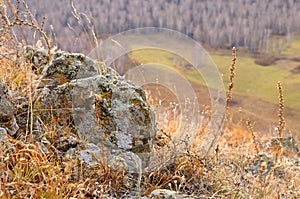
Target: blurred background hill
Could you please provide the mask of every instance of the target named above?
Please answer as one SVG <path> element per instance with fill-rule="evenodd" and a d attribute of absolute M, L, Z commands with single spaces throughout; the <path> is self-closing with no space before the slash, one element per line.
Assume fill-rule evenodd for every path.
<path fill-rule="evenodd" d="M 157 27 L 173 29 L 188 35 L 202 44 L 211 46 L 213 48 L 231 48 L 231 46 L 242 47 L 246 50 L 255 53 L 265 51 L 282 51 L 285 44 L 290 43 L 293 39 L 295 35 L 300 33 L 300 0 L 288 0 L 284 1 L 280 0 L 236 0 L 232 1 L 228 0 L 153 0 L 144 1 L 126 0 L 96 0 L 74 1 L 74 6 L 82 18 L 82 24 L 78 24 L 77 19 L 73 16 L 72 1 L 68 0 L 56 0 L 52 1 L 44 0 L 30 0 L 27 3 L 35 18 L 40 21 L 46 16 L 45 25 L 46 31 L 54 35 L 59 48 L 66 50 L 70 50 L 74 49 L 81 52 L 91 46 L 85 46 L 87 42 L 77 41 L 80 36 L 85 34 L 84 27 L 93 26 L 97 37 L 102 37 L 106 35 L 112 35 L 130 29 L 142 27 Z M 15 0 L 11 0 L 12 4 L 17 5 Z M 50 25 L 54 28 L 51 30 Z M 75 30 L 76 34 L 72 31 Z"/>

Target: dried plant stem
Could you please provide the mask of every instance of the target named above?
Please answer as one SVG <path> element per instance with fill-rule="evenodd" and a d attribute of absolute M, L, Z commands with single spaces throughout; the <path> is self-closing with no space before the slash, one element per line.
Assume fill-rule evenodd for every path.
<path fill-rule="evenodd" d="M 235 76 L 235 72 L 236 60 L 237 59 L 236 54 L 236 49 L 234 46 L 232 49 L 232 63 L 230 69 L 230 74 L 229 79 L 230 81 L 228 85 L 228 89 L 226 97 L 226 103 L 225 108 L 226 106 L 226 111 L 228 111 L 229 105 L 229 103 L 232 98 L 232 90 L 234 86 L 234 81 L 233 81 Z"/>
<path fill-rule="evenodd" d="M 254 127 L 253 123 L 249 120 L 247 120 L 247 126 L 248 128 L 251 133 L 253 141 L 256 154 L 255 153 L 256 158 L 259 162 L 260 168 L 262 163 L 262 162 L 259 156 L 259 150 L 258 143 L 256 139 L 254 128 Z M 258 171 L 259 183 L 260 183 L 259 194 L 260 198 L 261 198 L 265 195 L 265 191 L 264 186 L 265 188 L 265 182 L 263 178 L 263 175 L 261 167 Z"/>
<path fill-rule="evenodd" d="M 32 23 L 26 22 L 27 21 L 17 20 L 10 24 L 6 27 L 4 28 L 11 28 L 17 25 L 21 26 L 23 25 L 31 27 L 35 29 L 39 32 L 40 32 L 43 38 L 46 43 L 48 50 L 48 62 L 49 64 L 51 60 L 50 56 L 51 58 L 51 46 L 50 41 L 48 37 L 44 31 L 38 26 Z"/>
<path fill-rule="evenodd" d="M 98 40 L 96 35 L 94 26 L 93 26 L 89 16 L 87 14 L 83 13 L 78 13 L 78 12 L 75 6 L 73 1 L 71 2 L 72 10 L 72 14 L 75 19 L 76 19 L 78 23 L 83 29 L 89 44 L 92 49 L 94 47 L 93 42 L 97 45 L 96 46 L 98 45 Z M 88 26 L 86 26 L 81 16 L 81 14 L 83 15 L 88 23 Z M 90 31 L 92 35 L 92 39 L 89 33 L 89 31 Z"/>
<path fill-rule="evenodd" d="M 27 26 L 37 30 L 42 36 L 47 46 L 48 50 L 48 63 L 50 63 L 51 59 L 51 45 L 50 40 L 47 35 L 45 31 L 40 27 L 32 15 L 26 3 L 24 2 L 23 4 L 26 10 L 26 12 L 31 18 L 31 22 L 30 22 L 20 19 L 18 14 L 19 12 L 18 7 L 16 11 L 13 6 L 9 0 L 7 0 L 7 4 L 8 4 L 14 16 L 14 19 L 11 23 L 9 20 L 7 16 L 6 6 L 5 5 L 4 0 L 0 0 L 0 4 L 1 12 L 0 11 L 2 23 L 3 25 L 1 29 L 0 30 L 2 31 L 7 29 L 11 29 L 16 26 L 20 26 L 22 28 L 20 28 L 23 35 L 22 26 Z"/>
<path fill-rule="evenodd" d="M 19 17 L 19 4 L 20 4 L 19 0 L 17 2 L 17 8 L 16 10 L 13 4 L 12 4 L 10 0 L 6 0 L 8 6 L 15 19 L 18 19 Z M 23 29 L 22 26 L 19 26 L 19 31 L 20 29 L 21 34 L 24 39 L 27 45 L 27 43 L 28 43 Z M 9 24 L 8 22 L 7 24 Z"/>
<path fill-rule="evenodd" d="M 277 126 L 278 134 L 278 138 L 281 138 L 282 137 L 282 133 L 285 127 L 285 120 L 283 115 L 284 105 L 283 91 L 282 86 L 280 82 L 278 82 L 277 85 L 279 96 L 279 102 L 278 119 L 279 119 L 278 122 L 278 128 Z"/>
<path fill-rule="evenodd" d="M 247 122 L 247 126 L 249 130 L 251 133 L 254 145 L 255 145 L 255 149 L 256 155 L 257 157 L 259 153 L 258 144 L 256 140 L 255 132 L 254 131 L 254 127 L 253 123 L 249 120 Z"/>
<path fill-rule="evenodd" d="M 3 26 L 7 26 L 9 23 L 9 21 L 7 15 L 6 6 L 4 2 L 4 0 L 0 0 L 0 7 L 1 11 L 0 11 L 2 23 Z"/>

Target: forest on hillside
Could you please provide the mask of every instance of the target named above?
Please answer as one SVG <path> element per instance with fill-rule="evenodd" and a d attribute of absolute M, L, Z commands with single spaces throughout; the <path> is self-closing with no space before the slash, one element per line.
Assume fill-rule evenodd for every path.
<path fill-rule="evenodd" d="M 83 52 L 92 48 L 91 42 L 87 45 L 87 37 L 93 38 L 92 31 L 94 31 L 97 38 L 101 38 L 134 28 L 149 27 L 154 27 L 167 28 L 182 32 L 193 38 L 202 44 L 210 46 L 214 48 L 229 48 L 234 45 L 238 47 L 243 47 L 248 51 L 255 53 L 263 51 L 280 52 L 283 48 L 285 44 L 292 41 L 294 35 L 300 33 L 300 0 L 294 0 L 190 0 L 149 0 L 145 1 L 131 0 L 84 0 L 86 1 L 56 0 L 51 1 L 45 0 L 32 0 L 27 2 L 29 8 L 33 16 L 40 25 L 44 24 L 45 31 L 50 35 L 53 42 L 60 48 L 64 50 L 71 50 Z M 10 7 L 10 15 L 12 19 L 16 9 L 25 10 L 21 1 L 18 6 L 17 0 L 11 0 L 12 4 L 19 8 Z M 32 32 L 31 35 L 22 35 L 25 42 L 29 42 L 32 37 Z M 31 20 L 30 16 L 23 20 Z"/>

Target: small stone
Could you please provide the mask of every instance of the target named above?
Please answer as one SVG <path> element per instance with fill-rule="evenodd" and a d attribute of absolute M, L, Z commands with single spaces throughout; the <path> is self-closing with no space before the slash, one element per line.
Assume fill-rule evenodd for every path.
<path fill-rule="evenodd" d="M 0 126 L 0 133 L 7 134 L 7 132 L 5 128 L 1 128 Z"/>
<path fill-rule="evenodd" d="M 268 145 L 268 147 L 271 151 L 271 152 L 275 153 L 282 152 L 282 155 L 286 156 L 297 155 L 299 154 L 300 156 L 299 149 L 295 140 L 292 136 L 284 136 L 286 137 L 276 138 L 272 138 Z"/>
<path fill-rule="evenodd" d="M 142 174 L 142 164 L 141 160 L 138 155 L 135 154 L 131 152 L 126 152 L 118 150 L 113 152 L 112 153 L 109 158 L 109 165 L 115 169 L 118 169 L 126 171 L 125 172 L 124 182 L 123 182 L 126 187 L 134 193 L 135 192 L 138 196 L 140 191 L 140 186 Z"/>
<path fill-rule="evenodd" d="M 152 191 L 150 195 L 150 199 L 176 199 L 176 192 L 174 191 L 169 190 L 165 189 L 157 189 L 153 191 Z"/>

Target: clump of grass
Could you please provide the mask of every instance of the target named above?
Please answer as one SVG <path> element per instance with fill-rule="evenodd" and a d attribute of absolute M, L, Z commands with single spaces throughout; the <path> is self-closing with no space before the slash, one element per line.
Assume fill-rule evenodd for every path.
<path fill-rule="evenodd" d="M 7 143 L 0 147 L 0 197 L 3 198 L 26 198 L 30 197 L 37 198 L 80 198 L 95 197 L 106 198 L 110 195 L 119 198 L 123 194 L 127 192 L 126 188 L 123 183 L 124 174 L 124 170 L 117 170 L 110 167 L 104 163 L 100 163 L 94 166 L 90 166 L 82 162 L 75 158 L 67 158 L 65 157 L 63 161 L 59 161 L 56 152 L 53 150 L 54 146 L 50 143 L 44 146 L 37 143 L 26 143 L 9 137 L 5 142 Z M 42 147 L 47 147 L 47 152 L 42 151 Z"/>

